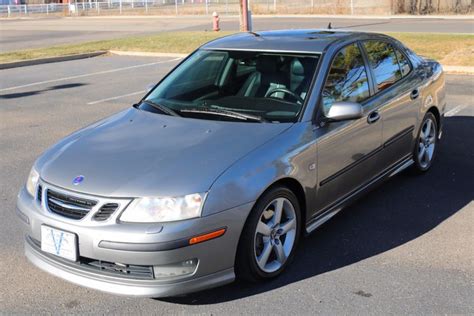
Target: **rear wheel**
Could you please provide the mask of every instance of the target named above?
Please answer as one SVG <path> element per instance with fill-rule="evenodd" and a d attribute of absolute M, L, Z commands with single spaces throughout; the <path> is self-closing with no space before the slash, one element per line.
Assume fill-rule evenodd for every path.
<path fill-rule="evenodd" d="M 294 251 L 299 240 L 300 222 L 300 210 L 298 200 L 292 191 L 285 187 L 275 187 L 264 194 L 258 201 L 254 207 L 245 225 L 239 244 L 236 261 L 236 271 L 239 277 L 250 281 L 254 281 L 271 278 L 280 274 L 291 261 L 294 255 Z"/>
<path fill-rule="evenodd" d="M 419 131 L 415 149 L 413 154 L 413 158 L 415 162 L 414 167 L 416 172 L 421 173 L 425 172 L 431 167 L 436 151 L 438 129 L 437 122 L 435 116 L 429 111 L 425 116 L 422 123 Z"/>

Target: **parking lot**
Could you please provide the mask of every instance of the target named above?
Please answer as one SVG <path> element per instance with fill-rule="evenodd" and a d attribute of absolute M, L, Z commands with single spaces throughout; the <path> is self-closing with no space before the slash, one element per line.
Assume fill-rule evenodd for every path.
<path fill-rule="evenodd" d="M 179 61 L 175 58 L 155 58 L 107 56 L 66 62 L 2 70 L 0 92 L 0 200 L 0 313 L 92 313 L 96 314 L 183 313 L 206 314 L 314 314 L 385 314 L 430 313 L 474 314 L 474 188 L 474 76 L 447 75 L 448 109 L 443 138 L 433 167 L 427 175 L 415 177 L 403 172 L 343 211 L 320 229 L 301 242 L 295 260 L 283 276 L 271 282 L 253 285 L 238 282 L 220 288 L 176 298 L 154 299 L 119 297 L 76 286 L 47 274 L 32 266 L 23 255 L 23 238 L 20 223 L 15 214 L 16 195 L 25 180 L 33 162 L 45 149 L 73 131 L 130 106 L 141 97 L 148 85 L 157 81 Z"/>

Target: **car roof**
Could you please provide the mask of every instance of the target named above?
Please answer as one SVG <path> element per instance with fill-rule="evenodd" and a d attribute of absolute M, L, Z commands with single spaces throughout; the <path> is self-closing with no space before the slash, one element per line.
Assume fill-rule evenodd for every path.
<path fill-rule="evenodd" d="M 325 51 L 328 46 L 335 42 L 373 38 L 387 38 L 387 36 L 381 34 L 329 29 L 302 29 L 298 30 L 283 30 L 250 32 L 243 32 L 223 37 L 212 41 L 202 46 L 203 49 L 216 50 L 268 51 L 310 53 L 321 53 Z"/>

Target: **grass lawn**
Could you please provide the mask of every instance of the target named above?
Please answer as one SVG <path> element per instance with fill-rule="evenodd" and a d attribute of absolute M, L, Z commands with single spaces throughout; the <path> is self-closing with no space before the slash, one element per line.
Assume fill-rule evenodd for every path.
<path fill-rule="evenodd" d="M 474 35 L 465 34 L 415 33 L 386 33 L 394 37 L 395 37 L 418 54 L 427 57 L 432 58 L 440 62 L 444 65 L 457 66 L 474 66 Z"/>
<path fill-rule="evenodd" d="M 190 53 L 197 47 L 202 44 L 213 39 L 233 33 L 234 32 L 168 32 L 154 35 L 129 37 L 120 39 L 108 40 L 65 45 L 3 53 L 0 54 L 0 63 L 37 58 L 60 56 L 104 50 L 117 50 L 174 53 Z M 386 33 L 400 40 L 416 52 L 421 55 L 438 60 L 444 65 L 467 66 L 474 66 L 474 35 L 450 34 L 422 33 Z"/>
<path fill-rule="evenodd" d="M 147 52 L 180 53 L 189 53 L 202 44 L 213 39 L 234 33 L 232 32 L 207 32 L 202 31 L 198 32 L 172 32 L 160 33 L 156 35 L 127 37 L 119 39 L 107 40 L 55 46 L 44 48 L 22 50 L 4 53 L 0 53 L 0 63 L 22 60 L 39 58 L 60 56 L 106 50 L 140 51 Z"/>

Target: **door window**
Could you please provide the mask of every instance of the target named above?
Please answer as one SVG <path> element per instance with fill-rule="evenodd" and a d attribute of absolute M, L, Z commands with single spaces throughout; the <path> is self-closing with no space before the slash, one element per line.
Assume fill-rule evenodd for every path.
<path fill-rule="evenodd" d="M 394 47 L 398 61 L 402 77 L 404 77 L 409 74 L 411 70 L 411 66 L 408 60 L 403 53 L 401 53 L 399 49 L 395 48 Z"/>
<path fill-rule="evenodd" d="M 377 87 L 379 91 L 386 89 L 402 78 L 402 76 L 396 55 L 392 47 L 389 43 L 378 41 L 371 41 L 373 40 L 364 42 L 364 47 L 367 53 L 370 65 L 374 73 Z"/>
<path fill-rule="evenodd" d="M 361 102 L 370 96 L 367 75 L 362 55 L 358 45 L 355 43 L 345 47 L 338 52 L 333 61 L 323 90 L 323 96 L 322 101 L 324 114 L 328 113 L 329 109 L 334 102 L 342 101 Z"/>

